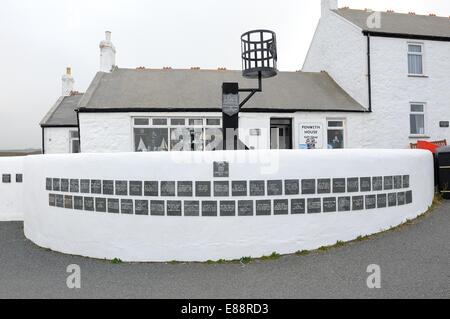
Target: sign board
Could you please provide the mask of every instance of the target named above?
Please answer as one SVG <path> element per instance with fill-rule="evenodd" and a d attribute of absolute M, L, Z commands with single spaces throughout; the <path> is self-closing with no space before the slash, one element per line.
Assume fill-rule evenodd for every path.
<path fill-rule="evenodd" d="M 239 95 L 237 94 L 223 94 L 222 111 L 229 116 L 233 116 L 239 112 Z"/>
<path fill-rule="evenodd" d="M 323 123 L 301 123 L 299 126 L 299 149 L 323 149 Z"/>

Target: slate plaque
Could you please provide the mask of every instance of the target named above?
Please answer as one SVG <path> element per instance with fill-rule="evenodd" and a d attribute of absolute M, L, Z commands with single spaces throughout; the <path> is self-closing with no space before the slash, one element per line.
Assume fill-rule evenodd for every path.
<path fill-rule="evenodd" d="M 385 194 L 378 194 L 377 197 L 377 208 L 383 208 L 387 207 L 387 195 Z"/>
<path fill-rule="evenodd" d="M 46 178 L 46 190 L 50 190 L 51 192 L 52 188 L 52 179 L 50 178 Z"/>
<path fill-rule="evenodd" d="M 238 203 L 238 216 L 253 216 L 253 200 L 239 200 Z"/>
<path fill-rule="evenodd" d="M 95 211 L 98 212 L 106 212 L 106 198 L 95 198 Z"/>
<path fill-rule="evenodd" d="M 142 196 L 143 192 L 143 182 L 141 181 L 130 181 L 129 184 L 129 192 L 130 196 Z"/>
<path fill-rule="evenodd" d="M 102 181 L 100 180 L 91 180 L 91 193 L 94 194 L 101 194 L 102 190 Z"/>
<path fill-rule="evenodd" d="M 90 180 L 88 179 L 81 179 L 80 184 L 80 192 L 83 193 L 90 193 Z"/>
<path fill-rule="evenodd" d="M 364 196 L 352 196 L 352 211 L 364 210 Z"/>
<path fill-rule="evenodd" d="M 132 214 L 134 213 L 134 209 L 133 200 L 131 199 L 121 199 L 121 214 Z"/>
<path fill-rule="evenodd" d="M 54 206 L 52 207 L 56 206 L 56 195 L 54 194 L 49 194 L 49 206 Z"/>
<path fill-rule="evenodd" d="M 209 217 L 216 217 L 217 215 L 217 201 L 202 201 L 202 216 Z"/>
<path fill-rule="evenodd" d="M 284 181 L 285 191 L 285 195 L 298 195 L 299 193 L 299 181 L 298 179 L 294 179 L 292 180 L 286 180 Z"/>
<path fill-rule="evenodd" d="M 64 196 L 59 194 L 57 194 L 56 197 L 56 206 L 62 208 L 64 207 Z"/>
<path fill-rule="evenodd" d="M 377 200 L 376 195 L 366 195 L 365 198 L 365 209 L 375 209 L 377 205 Z"/>
<path fill-rule="evenodd" d="M 112 213 L 117 214 L 119 213 L 119 199 L 115 199 L 109 198 L 107 200 L 107 209 L 108 213 Z"/>
<path fill-rule="evenodd" d="M 331 193 L 331 179 L 318 179 L 317 184 L 317 190 L 318 194 L 327 194 Z"/>
<path fill-rule="evenodd" d="M 271 215 L 271 200 L 256 200 L 256 215 L 259 216 L 267 215 Z"/>
<path fill-rule="evenodd" d="M 77 179 L 70 179 L 70 192 L 73 193 L 78 193 L 79 191 L 80 186 L 79 184 L 79 180 Z"/>
<path fill-rule="evenodd" d="M 23 174 L 16 174 L 16 183 L 22 183 L 23 181 Z"/>
<path fill-rule="evenodd" d="M 53 178 L 53 190 L 55 191 L 59 191 L 61 190 L 60 183 L 60 179 L 58 178 Z"/>
<path fill-rule="evenodd" d="M 69 180 L 67 179 L 61 179 L 61 192 L 69 192 Z"/>
<path fill-rule="evenodd" d="M 213 165 L 213 176 L 216 178 L 225 177 L 229 177 L 229 163 L 224 161 L 220 161 L 222 162 L 214 162 Z"/>
<path fill-rule="evenodd" d="M 94 198 L 92 197 L 84 197 L 84 210 L 89 211 L 94 211 L 95 207 L 94 206 Z"/>
<path fill-rule="evenodd" d="M 146 196 L 157 197 L 159 194 L 158 186 L 158 182 L 156 181 L 144 181 L 144 196 Z"/>
<path fill-rule="evenodd" d="M 178 181 L 177 184 L 177 195 L 180 197 L 192 197 L 193 195 L 193 182 L 191 181 Z"/>
<path fill-rule="evenodd" d="M 116 195 L 127 196 L 128 194 L 128 182 L 126 181 L 115 181 L 115 193 Z"/>
<path fill-rule="evenodd" d="M 351 193 L 352 192 L 358 192 L 359 190 L 359 180 L 356 176 L 356 178 L 347 178 L 347 192 Z"/>
<path fill-rule="evenodd" d="M 69 209 L 73 209 L 73 197 L 74 196 L 66 195 L 64 197 L 64 208 Z"/>
<path fill-rule="evenodd" d="M 265 194 L 265 188 L 264 181 L 258 180 L 251 180 L 250 183 L 250 196 L 264 196 Z"/>
<path fill-rule="evenodd" d="M 112 180 L 103 180 L 103 194 L 106 195 L 114 195 L 114 181 Z"/>
<path fill-rule="evenodd" d="M 307 212 L 308 214 L 321 213 L 321 198 L 308 198 L 307 201 Z"/>
<path fill-rule="evenodd" d="M 235 216 L 236 214 L 236 205 L 235 201 L 220 201 L 220 216 Z"/>
<path fill-rule="evenodd" d="M 305 214 L 305 199 L 291 199 L 291 214 Z"/>
<path fill-rule="evenodd" d="M 135 215 L 148 215 L 149 213 L 149 201 L 147 200 L 135 200 Z M 130 189 L 131 191 L 131 187 L 130 185 Z"/>
<path fill-rule="evenodd" d="M 199 197 L 210 197 L 211 195 L 211 182 L 209 181 L 197 181 L 195 182 L 196 196 Z"/>
<path fill-rule="evenodd" d="M 373 191 L 382 191 L 383 189 L 383 177 L 377 176 L 372 178 L 372 187 Z"/>
<path fill-rule="evenodd" d="M 227 181 L 214 181 L 214 196 L 219 197 L 228 197 L 230 193 L 229 186 L 229 182 Z"/>
<path fill-rule="evenodd" d="M 404 205 L 405 205 L 406 201 L 406 199 L 405 192 L 398 192 L 397 195 L 397 201 L 399 206 Z"/>
<path fill-rule="evenodd" d="M 410 187 L 409 176 L 410 175 L 403 175 L 403 188 L 408 188 Z"/>
<path fill-rule="evenodd" d="M 316 183 L 315 179 L 305 179 L 301 181 L 302 189 L 302 194 L 315 194 L 316 192 Z"/>
<path fill-rule="evenodd" d="M 200 210 L 199 205 L 199 201 L 184 201 L 184 216 L 199 216 L 199 212 Z"/>
<path fill-rule="evenodd" d="M 371 178 L 369 177 L 361 177 L 360 180 L 360 188 L 361 192 L 367 192 L 371 191 Z"/>
<path fill-rule="evenodd" d="M 74 209 L 77 210 L 83 210 L 83 197 L 81 196 L 74 196 Z"/>
<path fill-rule="evenodd" d="M 150 211 L 151 215 L 160 216 L 164 216 L 165 212 L 165 202 L 161 200 L 153 200 L 151 201 L 150 202 Z"/>
<path fill-rule="evenodd" d="M 3 174 L 2 177 L 2 182 L 5 183 L 11 183 L 11 174 Z"/>
<path fill-rule="evenodd" d="M 333 193 L 345 193 L 346 191 L 346 179 L 344 178 L 334 178 L 333 181 Z"/>
<path fill-rule="evenodd" d="M 274 211 L 274 215 L 287 215 L 289 212 L 289 208 L 288 199 L 282 199 L 284 200 L 279 199 L 281 200 L 274 200 L 273 202 Z"/>
<path fill-rule="evenodd" d="M 336 212 L 337 207 L 336 204 L 336 197 L 326 197 L 322 199 L 323 205 L 323 212 L 325 213 L 332 212 Z"/>
<path fill-rule="evenodd" d="M 351 209 L 351 197 L 349 196 L 345 196 L 343 197 L 339 197 L 338 200 L 338 211 L 341 212 L 346 211 L 350 211 Z"/>
<path fill-rule="evenodd" d="M 389 207 L 396 206 L 397 204 L 397 194 L 395 193 L 389 193 L 388 196 L 388 205 Z"/>
<path fill-rule="evenodd" d="M 247 181 L 232 181 L 232 196 L 247 196 Z"/>
<path fill-rule="evenodd" d="M 401 189 L 403 185 L 402 182 L 402 176 L 394 176 L 394 188 L 397 189 Z"/>
<path fill-rule="evenodd" d="M 164 197 L 174 197 L 175 195 L 175 182 L 173 181 L 161 181 L 161 196 Z"/>
<path fill-rule="evenodd" d="M 167 216 L 182 216 L 182 206 L 181 201 L 174 201 L 168 200 L 167 203 L 166 208 L 167 206 Z"/>
<path fill-rule="evenodd" d="M 282 180 L 268 180 L 267 183 L 267 195 L 270 196 L 279 196 L 283 194 L 282 185 Z"/>
<path fill-rule="evenodd" d="M 393 177 L 391 176 L 385 176 L 384 179 L 384 190 L 389 190 L 393 189 Z"/>
<path fill-rule="evenodd" d="M 411 204 L 412 202 L 412 191 L 407 191 L 405 195 L 405 203 L 407 204 Z"/>

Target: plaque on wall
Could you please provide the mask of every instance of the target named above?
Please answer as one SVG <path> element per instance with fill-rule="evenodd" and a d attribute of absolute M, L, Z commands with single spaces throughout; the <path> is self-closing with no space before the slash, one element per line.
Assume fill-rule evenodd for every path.
<path fill-rule="evenodd" d="M 275 203 L 273 204 L 274 210 L 274 215 L 287 215 L 289 211 L 289 208 L 288 199 L 282 199 L 284 200 L 279 199 L 281 200 L 276 200 L 272 201 Z"/>
<path fill-rule="evenodd" d="M 397 202 L 399 206 L 404 205 L 405 205 L 406 200 L 405 196 L 405 192 L 400 192 L 398 193 L 397 194 Z"/>
<path fill-rule="evenodd" d="M 161 196 L 164 197 L 174 197 L 175 195 L 175 181 L 161 181 Z"/>
<path fill-rule="evenodd" d="M 251 180 L 250 183 L 250 196 L 264 196 L 265 194 L 265 185 L 264 181 L 258 180 Z"/>
<path fill-rule="evenodd" d="M 106 195 L 114 195 L 114 181 L 112 180 L 104 180 L 103 183 L 103 194 Z"/>
<path fill-rule="evenodd" d="M 383 208 L 387 207 L 387 195 L 385 194 L 378 194 L 377 197 L 377 208 Z"/>
<path fill-rule="evenodd" d="M 247 196 L 247 181 L 232 181 L 232 196 Z"/>
<path fill-rule="evenodd" d="M 22 183 L 23 181 L 23 174 L 16 174 L 16 183 Z"/>
<path fill-rule="evenodd" d="M 267 195 L 270 196 L 278 196 L 283 194 L 282 185 L 282 180 L 268 180 L 267 183 Z"/>
<path fill-rule="evenodd" d="M 202 216 L 209 217 L 213 217 L 217 216 L 217 201 L 202 201 Z"/>
<path fill-rule="evenodd" d="M 83 197 L 81 196 L 74 196 L 74 209 L 77 210 L 83 210 Z"/>
<path fill-rule="evenodd" d="M 360 180 L 360 188 L 361 192 L 367 192 L 371 191 L 371 178 L 369 177 L 361 177 Z"/>
<path fill-rule="evenodd" d="M 196 196 L 199 197 L 210 197 L 211 195 L 211 182 L 209 181 L 196 181 L 195 184 L 196 192 Z"/>
<path fill-rule="evenodd" d="M 50 178 L 46 178 L 46 190 L 52 191 L 50 190 L 52 190 L 52 179 Z"/>
<path fill-rule="evenodd" d="M 307 213 L 310 214 L 321 213 L 321 198 L 308 198 L 307 201 Z"/>
<path fill-rule="evenodd" d="M 396 206 L 397 204 L 397 193 L 389 193 L 388 196 L 388 205 L 389 207 Z"/>
<path fill-rule="evenodd" d="M 129 199 L 121 199 L 121 214 L 132 214 L 134 213 L 134 209 L 133 200 Z"/>
<path fill-rule="evenodd" d="M 227 181 L 214 181 L 214 196 L 219 197 L 228 197 L 230 193 L 229 188 L 229 182 Z"/>
<path fill-rule="evenodd" d="M 65 195 L 64 198 L 64 208 L 69 209 L 73 209 L 73 197 L 69 195 Z"/>
<path fill-rule="evenodd" d="M 284 181 L 285 189 L 285 195 L 298 195 L 299 193 L 299 181 L 298 179 L 294 179 L 292 180 L 286 180 Z"/>
<path fill-rule="evenodd" d="M 177 184 L 177 195 L 180 197 L 192 197 L 193 195 L 193 182 L 191 181 L 178 181 Z"/>
<path fill-rule="evenodd" d="M 156 181 L 144 181 L 144 196 L 146 196 L 157 197 L 159 194 L 158 186 L 158 182 Z"/>
<path fill-rule="evenodd" d="M 213 165 L 213 175 L 215 178 L 228 177 L 229 177 L 229 163 L 225 161 L 220 161 L 222 162 L 214 162 Z"/>
<path fill-rule="evenodd" d="M 64 207 L 64 196 L 59 194 L 57 194 L 56 197 L 56 206 L 62 208 Z"/>
<path fill-rule="evenodd" d="M 174 201 L 168 200 L 167 203 L 166 208 L 167 206 L 167 216 L 182 216 L 182 206 L 181 201 Z"/>
<path fill-rule="evenodd" d="M 347 178 L 347 192 L 351 193 L 352 192 L 358 192 L 359 190 L 359 179 L 357 178 Z"/>
<path fill-rule="evenodd" d="M 383 189 L 383 178 L 379 176 L 372 178 L 372 185 L 373 191 L 382 191 Z"/>
<path fill-rule="evenodd" d="M 402 183 L 402 176 L 394 176 L 394 188 L 397 189 L 401 189 L 403 184 Z"/>
<path fill-rule="evenodd" d="M 403 178 L 403 188 L 408 188 L 410 187 L 409 182 L 409 175 L 404 175 Z"/>
<path fill-rule="evenodd" d="M 271 200 L 256 200 L 256 215 L 259 216 L 271 215 Z"/>
<path fill-rule="evenodd" d="M 100 180 L 91 180 L 91 193 L 94 194 L 101 194 L 102 190 L 102 181 Z"/>
<path fill-rule="evenodd" d="M 220 216 L 228 217 L 229 216 L 235 216 L 236 214 L 236 205 L 235 201 L 220 201 Z"/>
<path fill-rule="evenodd" d="M 184 216 L 199 216 L 199 210 L 200 212 L 199 205 L 199 201 L 184 201 Z"/>
<path fill-rule="evenodd" d="M 305 199 L 291 199 L 291 214 L 305 214 Z"/>
<path fill-rule="evenodd" d="M 53 190 L 55 191 L 59 191 L 61 190 L 60 185 L 60 179 L 58 178 L 53 178 Z"/>
<path fill-rule="evenodd" d="M 304 179 L 301 181 L 302 189 L 302 194 L 315 194 L 316 192 L 316 183 L 315 179 Z"/>
<path fill-rule="evenodd" d="M 128 194 L 128 182 L 126 181 L 115 181 L 115 194 L 118 195 L 123 196 L 127 196 Z"/>
<path fill-rule="evenodd" d="M 317 188 L 318 194 L 326 194 L 331 193 L 331 179 L 318 179 L 317 184 Z"/>
<path fill-rule="evenodd" d="M 147 200 L 135 200 L 135 215 L 148 215 L 149 213 L 149 201 Z M 131 186 L 130 189 L 131 191 Z"/>
<path fill-rule="evenodd" d="M 333 181 L 333 193 L 345 193 L 346 191 L 346 179 L 344 178 L 334 178 Z"/>
<path fill-rule="evenodd" d="M 407 191 L 405 195 L 405 203 L 407 204 L 411 204 L 412 202 L 412 191 Z"/>
<path fill-rule="evenodd" d="M 93 211 L 95 210 L 94 203 L 94 198 L 92 197 L 84 197 L 84 209 L 87 211 Z"/>
<path fill-rule="evenodd" d="M 95 211 L 98 212 L 106 212 L 106 198 L 95 198 Z"/>
<path fill-rule="evenodd" d="M 351 209 L 351 197 L 349 196 L 345 196 L 343 197 L 339 197 L 338 200 L 338 210 L 339 212 L 350 211 Z"/>
<path fill-rule="evenodd" d="M 239 200 L 238 203 L 238 216 L 253 216 L 253 200 Z"/>
<path fill-rule="evenodd" d="M 365 208 L 368 209 L 375 209 L 377 205 L 377 202 L 376 195 L 366 195 L 365 198 Z"/>
<path fill-rule="evenodd" d="M 364 196 L 352 196 L 352 211 L 364 210 Z"/>
<path fill-rule="evenodd" d="M 83 193 L 89 193 L 90 191 L 90 180 L 88 179 L 81 179 L 80 184 L 80 192 Z"/>
<path fill-rule="evenodd" d="M 108 213 L 112 213 L 117 214 L 119 213 L 119 199 L 115 199 L 109 198 L 107 200 L 107 209 Z"/>
<path fill-rule="evenodd" d="M 336 203 L 336 197 L 325 197 L 327 198 L 323 198 L 322 203 L 323 201 L 323 212 L 325 213 L 332 212 L 336 212 L 337 208 Z"/>
<path fill-rule="evenodd" d="M 54 194 L 49 194 L 49 206 L 56 206 L 56 195 Z"/>
<path fill-rule="evenodd" d="M 129 184 L 129 192 L 130 196 L 142 196 L 143 192 L 143 182 L 141 181 L 130 181 Z"/>
<path fill-rule="evenodd" d="M 389 190 L 393 189 L 393 177 L 391 176 L 385 176 L 384 179 L 384 190 Z"/>
<path fill-rule="evenodd" d="M 150 213 L 151 215 L 160 216 L 164 216 L 165 214 L 165 202 L 161 200 L 153 200 L 151 201 L 150 202 Z"/>
<path fill-rule="evenodd" d="M 73 193 L 78 193 L 79 191 L 79 180 L 77 179 L 70 179 L 70 192 Z"/>
<path fill-rule="evenodd" d="M 61 179 L 61 191 L 64 192 L 69 192 L 69 180 L 67 179 Z"/>

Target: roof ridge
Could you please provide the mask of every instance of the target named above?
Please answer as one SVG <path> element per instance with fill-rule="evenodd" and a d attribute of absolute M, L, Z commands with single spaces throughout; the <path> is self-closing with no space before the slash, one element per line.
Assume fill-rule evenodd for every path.
<path fill-rule="evenodd" d="M 450 16 L 443 16 L 432 13 L 424 14 L 426 13 L 418 13 L 413 11 L 405 12 L 397 12 L 393 10 L 389 10 L 389 9 L 385 11 L 383 10 L 375 10 L 367 8 L 363 9 L 352 8 L 348 7 L 342 7 L 332 11 L 336 11 L 344 10 L 353 11 L 357 11 L 369 13 L 370 12 L 379 12 L 387 14 L 395 14 L 409 16 L 418 16 L 423 17 L 438 18 L 449 19 L 450 17 Z"/>

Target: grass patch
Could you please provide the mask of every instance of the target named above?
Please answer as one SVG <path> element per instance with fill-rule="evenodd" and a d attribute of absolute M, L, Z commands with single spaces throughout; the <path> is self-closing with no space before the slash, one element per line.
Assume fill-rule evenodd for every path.
<path fill-rule="evenodd" d="M 274 251 L 271 255 L 267 256 L 263 256 L 259 259 L 264 260 L 276 260 L 280 258 L 281 256 L 281 255 L 275 252 Z"/>
<path fill-rule="evenodd" d="M 253 258 L 248 256 L 244 257 L 242 257 L 239 261 L 243 264 L 250 264 L 248 263 L 252 262 Z"/>
<path fill-rule="evenodd" d="M 122 262 L 123 261 L 119 258 L 113 258 L 115 259 L 111 260 L 111 263 L 114 264 L 121 264 Z"/>
<path fill-rule="evenodd" d="M 295 254 L 299 256 L 304 256 L 310 254 L 310 251 L 308 250 L 301 250 L 300 252 L 300 250 L 295 253 Z"/>

